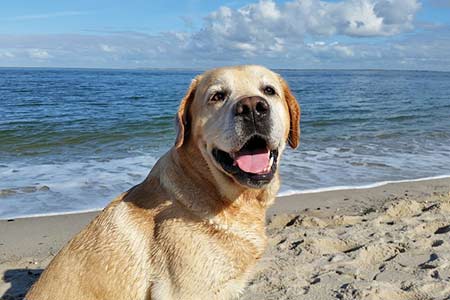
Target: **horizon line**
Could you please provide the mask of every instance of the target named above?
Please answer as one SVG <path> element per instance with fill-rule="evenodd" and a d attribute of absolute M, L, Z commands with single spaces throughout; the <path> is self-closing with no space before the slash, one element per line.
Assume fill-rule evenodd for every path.
<path fill-rule="evenodd" d="M 69 67 L 47 66 L 43 67 L 39 66 L 0 66 L 0 70 L 3 69 L 33 69 L 64 70 L 101 70 L 134 71 L 168 70 L 191 71 L 203 71 L 223 66 L 211 67 L 138 67 L 134 68 L 130 67 L 122 67 L 124 68 L 116 67 Z M 275 68 L 267 67 L 268 69 L 284 71 L 392 71 L 415 72 L 434 72 L 449 73 L 450 69 L 448 70 L 440 70 L 418 69 L 394 69 L 372 68 Z M 248 64 L 251 65 L 256 65 L 254 64 Z"/>

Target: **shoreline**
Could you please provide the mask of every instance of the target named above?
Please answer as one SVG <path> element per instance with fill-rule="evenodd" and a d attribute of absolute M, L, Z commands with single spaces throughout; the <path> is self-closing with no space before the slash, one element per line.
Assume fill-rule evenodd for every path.
<path fill-rule="evenodd" d="M 401 183 L 416 182 L 432 180 L 439 179 L 443 179 L 450 178 L 450 175 L 438 175 L 436 176 L 426 177 L 411 179 L 394 180 L 386 181 L 382 181 L 368 184 L 351 186 L 334 186 L 321 188 L 311 189 L 307 189 L 302 191 L 294 190 L 289 190 L 277 194 L 277 198 L 280 197 L 292 196 L 294 195 L 309 194 L 325 192 L 334 191 L 350 190 L 367 189 L 379 187 L 384 186 L 390 184 Z"/>
<path fill-rule="evenodd" d="M 450 179 L 450 175 L 439 175 L 435 176 L 425 177 L 411 179 L 391 180 L 378 182 L 367 184 L 351 186 L 335 186 L 320 188 L 300 190 L 287 190 L 283 192 L 279 192 L 275 198 L 282 198 L 300 195 L 305 195 L 328 192 L 335 192 L 370 189 L 374 188 L 381 187 L 392 184 L 403 183 L 410 183 L 434 180 L 445 179 Z M 22 215 L 11 217 L 4 218 L 0 217 L 0 221 L 7 221 L 21 219 L 49 217 L 69 215 L 73 215 L 100 212 L 104 207 L 98 207 L 96 208 L 81 210 L 61 212 L 49 213 Z"/>
<path fill-rule="evenodd" d="M 450 263 L 450 236 L 446 234 L 432 235 L 437 229 L 450 227 L 448 216 L 450 212 L 450 177 L 392 183 L 369 188 L 335 190 L 278 197 L 273 205 L 267 210 L 267 231 L 269 239 L 267 251 L 260 264 L 260 269 L 242 299 L 298 299 L 299 294 L 304 299 L 327 300 L 341 286 L 350 282 L 348 286 L 357 289 L 374 288 L 391 289 L 372 279 L 372 269 L 381 274 L 378 278 L 386 278 L 386 284 L 394 285 L 396 290 L 399 285 L 394 281 L 405 275 L 417 286 L 431 278 L 433 284 L 445 284 L 450 287 L 450 274 L 445 266 Z M 91 221 L 100 211 L 91 212 L 0 220 L 0 274 L 3 279 L 0 283 L 0 300 L 22 300 L 25 293 L 62 246 Z M 442 268 L 430 269 L 430 277 L 422 278 L 424 271 L 420 269 L 433 253 L 440 257 L 434 264 L 444 264 Z M 404 258 L 408 248 L 400 252 L 390 246 L 403 244 L 415 240 L 420 242 L 412 247 L 412 256 Z M 364 263 L 346 262 L 343 270 L 321 273 L 324 267 L 332 269 L 339 265 L 341 259 L 363 259 Z M 417 299 L 409 295 L 404 297 L 399 287 L 400 292 L 379 297 L 375 299 Z M 394 256 L 379 258 L 379 249 L 386 249 Z M 396 270 L 406 261 L 415 263 L 406 269 Z M 387 266 L 385 272 L 379 272 L 379 262 Z M 350 274 L 364 274 L 361 278 L 346 276 Z M 447 291 L 436 285 L 433 291 Z M 425 224 L 431 233 L 425 232 L 421 224 Z M 434 299 L 447 299 L 443 297 L 430 297 Z M 446 206 L 437 209 L 441 202 Z M 343 299 L 367 299 L 362 297 Z M 374 261 L 372 266 L 366 261 Z M 369 260 L 363 257 L 371 255 Z M 409 270 L 415 270 L 411 276 Z M 389 215 L 385 212 L 396 212 Z"/>

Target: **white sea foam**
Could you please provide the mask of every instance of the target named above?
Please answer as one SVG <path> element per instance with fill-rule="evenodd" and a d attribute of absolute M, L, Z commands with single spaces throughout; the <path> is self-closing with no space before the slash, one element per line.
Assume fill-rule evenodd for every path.
<path fill-rule="evenodd" d="M 80 162 L 72 161 L 61 163 L 47 163 L 13 162 L 0 165 L 0 219 L 32 216 L 44 216 L 65 213 L 85 212 L 99 209 L 105 206 L 110 200 L 143 180 L 156 161 L 156 155 L 145 155 L 133 153 L 130 157 L 113 159 L 89 160 Z M 328 191 L 369 188 L 397 182 L 406 182 L 449 177 L 450 175 L 435 175 L 448 174 L 450 159 L 444 148 L 434 152 L 412 153 L 383 153 L 383 148 L 363 154 L 349 147 L 344 149 L 329 147 L 322 152 L 314 150 L 298 151 L 286 151 L 280 169 L 282 181 L 280 196 Z M 409 178 L 420 177 L 416 179 Z"/>
<path fill-rule="evenodd" d="M 389 184 L 401 183 L 416 182 L 439 179 L 450 178 L 450 175 L 440 175 L 438 176 L 427 177 L 412 179 L 396 180 L 377 182 L 371 184 L 352 186 L 336 186 L 328 187 L 313 189 L 297 190 L 289 189 L 284 191 L 280 191 L 277 195 L 278 197 L 282 197 L 295 195 L 300 194 L 308 194 L 324 192 L 343 190 L 365 189 L 378 187 L 383 186 Z"/>
<path fill-rule="evenodd" d="M 296 195 L 303 194 L 310 194 L 315 193 L 335 191 L 346 190 L 365 189 L 378 187 L 390 184 L 400 183 L 417 182 L 440 179 L 450 178 L 450 175 L 441 175 L 437 176 L 428 177 L 420 178 L 399 180 L 383 181 L 365 185 L 353 186 L 336 186 L 313 189 L 298 190 L 294 190 L 290 189 L 289 190 L 281 191 L 277 194 L 277 197 L 283 197 Z M 8 218 L 0 216 L 0 220 L 5 219 L 33 218 L 38 217 L 44 217 L 64 215 L 71 215 L 75 214 L 96 212 L 101 210 L 105 207 L 104 206 L 98 207 L 88 209 L 65 211 L 57 212 L 41 213 L 17 215 Z"/>
<path fill-rule="evenodd" d="M 22 219 L 30 218 L 49 217 L 53 216 L 72 215 L 79 214 L 96 212 L 100 211 L 105 207 L 100 207 L 96 208 L 88 209 L 84 210 L 72 211 L 68 211 L 49 213 L 38 213 L 36 214 L 18 215 L 11 218 L 0 218 L 0 220 Z"/>
<path fill-rule="evenodd" d="M 156 161 L 154 157 L 147 155 L 102 161 L 70 162 L 55 164 L 38 164 L 34 165 L 12 164 L 0 168 L 0 200 L 0 219 L 11 218 L 64 213 L 71 212 L 89 211 L 103 207 L 113 198 L 143 180 Z"/>

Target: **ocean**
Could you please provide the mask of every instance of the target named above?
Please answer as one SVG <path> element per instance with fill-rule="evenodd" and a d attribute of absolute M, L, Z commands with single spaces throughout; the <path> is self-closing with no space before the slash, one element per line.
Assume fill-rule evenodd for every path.
<path fill-rule="evenodd" d="M 192 78 L 202 71 L 190 70 L 106 70 L 84 69 L 13 69 L 1 68 L 0 73 L 0 219 L 95 210 L 103 207 L 117 195 L 143 180 L 159 157 L 173 145 L 175 136 L 174 117 L 178 105 Z M 357 71 L 333 70 L 276 70 L 288 81 L 302 108 L 300 149 L 287 150 L 281 164 L 282 187 L 280 191 L 282 195 L 324 190 L 377 185 L 387 181 L 397 181 L 450 175 L 450 72 L 361 70 Z"/>

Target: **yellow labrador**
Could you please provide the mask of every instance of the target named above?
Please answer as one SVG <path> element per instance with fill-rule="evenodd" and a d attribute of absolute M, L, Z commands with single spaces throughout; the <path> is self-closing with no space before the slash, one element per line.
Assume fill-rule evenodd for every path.
<path fill-rule="evenodd" d="M 112 201 L 95 220 L 69 242 L 53 260 L 26 296 L 27 300 L 62 300 L 159 299 L 163 300 L 178 299 L 188 300 L 235 299 L 241 294 L 266 245 L 265 224 L 265 210 L 272 203 L 279 188 L 278 164 L 286 143 L 295 149 L 299 143 L 299 126 L 300 108 L 285 82 L 280 76 L 261 66 L 235 66 L 211 70 L 195 78 L 180 105 L 177 117 L 178 133 L 175 144 L 157 163 L 144 181 Z"/>

